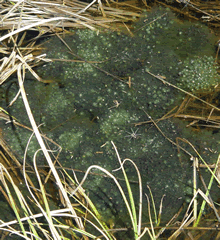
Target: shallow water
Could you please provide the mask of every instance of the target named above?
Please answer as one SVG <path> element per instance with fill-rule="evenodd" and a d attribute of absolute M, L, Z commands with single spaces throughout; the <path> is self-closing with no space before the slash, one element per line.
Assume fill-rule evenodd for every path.
<path fill-rule="evenodd" d="M 186 138 L 200 150 L 207 161 L 213 161 L 217 156 L 219 134 L 213 135 L 211 131 L 203 131 L 196 134 L 191 129 L 187 130 L 179 120 L 168 119 L 157 122 L 157 128 L 151 119 L 155 121 L 181 102 L 183 95 L 174 89 L 148 74 L 148 70 L 165 78 L 172 83 L 178 83 L 178 73 L 182 70 L 184 58 L 195 56 L 214 53 L 213 48 L 207 43 L 211 36 L 206 34 L 208 30 L 188 23 L 179 25 L 175 22 L 175 17 L 171 12 L 167 12 L 164 19 L 144 28 L 133 38 L 115 33 L 108 33 L 97 35 L 89 30 L 79 30 L 72 36 L 65 39 L 75 53 L 94 63 L 70 62 L 57 62 L 46 65 L 38 69 L 38 73 L 46 78 L 52 77 L 55 83 L 47 85 L 29 79 L 25 80 L 25 87 L 32 110 L 37 124 L 43 123 L 41 130 L 50 138 L 57 142 L 63 149 L 59 159 L 63 167 L 71 168 L 84 171 L 93 164 L 101 166 L 111 172 L 120 166 L 115 152 L 112 146 L 111 141 L 115 144 L 122 159 L 129 158 L 136 164 L 142 177 L 143 191 L 149 195 L 148 186 L 152 189 L 158 210 L 161 198 L 165 194 L 163 205 L 163 220 L 168 220 L 177 212 L 180 206 L 192 197 L 192 171 L 190 157 L 196 155 L 188 144 L 179 143 L 186 151 L 179 150 L 175 144 L 177 138 Z M 102 176 L 90 176 L 89 180 L 85 183 L 85 187 L 90 193 L 105 216 L 116 218 L 120 227 L 122 223 L 121 217 L 126 211 L 121 197 L 111 180 Z M 31 133 L 16 126 L 2 124 L 6 139 L 12 148 L 22 159 L 27 141 Z M 66 51 L 62 43 L 53 38 L 51 45 L 47 45 L 49 57 L 74 60 L 73 56 Z M 14 105 L 10 108 L 11 114 L 24 124 L 30 125 L 23 106 L 22 99 L 18 99 Z M 132 164 L 128 163 L 126 169 L 129 179 L 132 183 L 132 187 L 135 198 L 138 204 L 138 188 L 136 172 Z M 185 43 L 181 45 L 180 31 L 184 33 L 183 40 L 189 35 L 192 40 L 191 52 L 186 52 Z M 35 151 L 39 148 L 34 138 L 30 145 L 28 153 L 28 161 L 31 163 Z M 17 90 L 16 84 L 12 85 L 8 82 L 3 86 L 3 90 L 9 89 L 7 98 L 11 99 Z M 193 31 L 201 32 L 204 41 L 195 42 Z M 149 20 L 165 10 L 156 10 L 148 16 Z M 57 151 L 58 147 L 49 142 L 50 149 Z M 148 218 L 148 213 L 146 208 L 143 213 L 145 222 Z M 203 149 L 214 148 L 216 152 L 208 153 Z M 114 173 L 119 179 L 124 178 L 120 172 Z M 146 18 L 146 16 L 136 25 L 138 29 Z M 43 164 L 45 163 L 43 158 L 39 158 L 38 163 Z M 109 75 L 99 69 L 101 68 L 114 75 Z M 124 181 L 120 180 L 120 183 L 124 186 Z M 145 195 L 144 205 L 147 206 Z M 78 173 L 80 179 L 83 175 Z M 172 35 L 167 34 L 172 30 Z"/>

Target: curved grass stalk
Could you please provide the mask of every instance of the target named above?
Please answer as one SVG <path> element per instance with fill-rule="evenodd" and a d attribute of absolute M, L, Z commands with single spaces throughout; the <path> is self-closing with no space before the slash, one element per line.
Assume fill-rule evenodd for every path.
<path fill-rule="evenodd" d="M 96 208 L 92 202 L 86 194 L 84 192 L 83 197 L 85 198 L 92 210 L 92 211 L 79 200 L 75 197 L 73 196 L 74 200 L 76 201 L 94 218 L 99 225 L 100 225 L 101 229 L 97 227 L 94 223 L 86 219 L 85 220 L 89 222 L 108 240 L 109 239 L 111 240 L 112 238 L 113 237 L 109 234 L 107 225 L 103 222 L 101 220 L 101 216 Z M 92 212 L 93 210 L 94 212 L 94 213 Z M 74 194 L 70 194 L 72 195 Z"/>
<path fill-rule="evenodd" d="M 184 139 L 193 149 L 199 157 L 200 159 L 204 164 L 211 174 L 211 177 L 206 192 L 203 197 L 203 201 L 198 215 L 197 219 L 195 219 L 194 227 L 197 227 L 201 219 L 203 211 L 204 211 L 206 203 L 208 202 L 210 206 L 211 206 L 215 213 L 218 220 L 219 222 L 220 220 L 220 218 L 214 206 L 210 203 L 208 199 L 209 195 L 214 179 L 218 182 L 219 186 L 220 184 L 220 180 L 216 177 L 215 173 L 216 173 L 218 166 L 219 168 L 220 157 L 220 153 L 217 160 L 217 161 L 215 165 L 215 169 L 212 171 L 208 165 L 196 149 L 188 140 Z"/>
<path fill-rule="evenodd" d="M 86 180 L 88 175 L 93 168 L 96 169 L 98 169 L 103 172 L 108 176 L 113 179 L 121 194 L 128 211 L 132 225 L 134 231 L 134 235 L 135 239 L 138 239 L 140 234 L 141 228 L 141 224 L 142 204 L 142 188 L 140 188 L 140 193 L 139 212 L 139 222 L 138 224 L 137 219 L 134 201 L 132 193 L 128 179 L 123 166 L 124 163 L 122 163 L 119 155 L 115 146 L 113 142 L 112 143 L 115 149 L 117 156 L 119 159 L 120 164 L 120 168 L 118 169 L 122 168 L 124 172 L 124 175 L 127 186 L 130 201 L 130 205 L 125 195 L 124 191 L 118 181 L 115 177 L 114 175 L 113 175 L 105 169 L 97 165 L 93 165 L 89 167 L 86 171 L 84 176 L 81 182 L 77 188 L 73 191 L 72 195 L 74 195 L 82 186 Z M 141 182 L 140 174 L 137 176 L 139 176 L 140 184 Z M 130 159 L 126 159 L 125 161 L 129 161 L 128 160 L 132 162 Z M 136 165 L 135 168 L 137 169 Z"/>
<path fill-rule="evenodd" d="M 19 236 L 23 238 L 21 239 L 31 240 L 34 238 L 30 238 L 28 237 L 23 235 L 17 231 L 15 230 L 4 228 L 0 228 L 0 230 L 11 233 L 12 236 L 13 234 Z M 26 233 L 27 233 L 33 236 L 34 237 L 35 237 L 37 236 L 33 235 L 34 234 L 26 231 Z M 39 237 L 35 238 L 41 240 L 43 240 Z M 3 237 L 2 235 L 1 237 Z"/>
<path fill-rule="evenodd" d="M 17 72 L 19 85 L 21 92 L 22 98 L 31 124 L 34 131 L 36 137 L 38 141 L 44 155 L 56 180 L 56 182 L 63 196 L 68 207 L 72 213 L 75 217 L 75 220 L 80 229 L 84 229 L 84 227 L 82 223 L 80 218 L 77 216 L 75 211 L 72 206 L 69 198 L 67 194 L 56 170 L 54 166 L 51 158 L 46 147 L 41 135 L 39 131 L 35 121 L 28 102 L 26 94 L 24 89 L 23 82 L 24 77 L 25 73 L 25 65 L 27 65 L 27 63 L 21 58 L 20 57 L 21 62 L 23 62 L 18 65 L 18 69 Z M 21 72 L 23 69 L 23 77 Z"/>
<path fill-rule="evenodd" d="M 40 210 L 41 208 L 42 216 L 43 216 L 48 220 L 47 216 L 45 216 L 45 213 L 39 202 L 36 198 L 32 191 L 31 190 L 28 183 L 27 176 L 25 168 L 26 164 L 26 157 L 29 145 L 33 136 L 34 136 L 34 132 L 32 132 L 31 136 L 30 136 L 26 145 L 25 152 L 24 151 L 23 166 L 23 172 L 25 183 L 29 192 L 31 195 L 33 199 L 36 203 L 37 207 L 38 206 Z M 33 218 L 35 221 L 35 225 L 37 225 L 37 226 L 45 236 L 46 237 L 47 237 L 47 233 L 46 232 L 40 225 L 36 220 L 34 217 Z M 42 188 L 41 191 L 43 196 L 44 202 L 46 198 L 44 192 L 44 191 Z M 37 153 L 40 149 L 39 150 L 35 152 L 34 157 L 34 162 L 35 164 L 36 155 Z M 32 217 L 33 215 L 30 209 L 30 213 Z M 40 187 L 42 185 L 40 181 L 39 183 Z M 48 214 L 51 219 L 50 213 L 48 213 Z M 47 203 L 46 207 L 48 205 Z M 51 223 L 51 221 L 48 222 Z M 50 223 L 49 226 L 51 225 Z M 48 208 L 47 209 L 48 211 Z"/>
<path fill-rule="evenodd" d="M 74 191 L 72 194 L 75 194 L 78 190 L 79 187 L 82 187 L 83 183 L 86 181 L 88 175 L 92 169 L 98 169 L 103 172 L 111 178 L 113 179 L 119 190 L 122 196 L 126 206 L 131 219 L 132 225 L 133 227 L 134 225 L 134 221 L 132 216 L 132 212 L 126 197 L 124 192 L 121 186 L 115 177 L 115 176 L 110 173 L 105 169 L 97 165 L 91 165 L 86 171 L 84 176 L 80 184 Z"/>
<path fill-rule="evenodd" d="M 12 185 L 18 198 L 20 203 L 22 207 L 24 206 L 21 199 L 20 200 L 21 194 L 18 188 L 15 184 L 13 180 L 8 172 L 4 166 L 0 163 L 0 179 L 7 193 L 8 198 L 10 206 L 15 214 L 24 237 L 28 237 L 27 236 L 23 223 L 19 220 L 21 219 L 18 209 L 19 209 L 13 197 L 10 189 L 9 188 L 8 184 L 7 184 L 4 176 L 4 172 L 5 172 L 9 181 Z M 24 209 L 24 212 L 26 212 L 26 209 Z"/>
<path fill-rule="evenodd" d="M 13 224 L 19 223 L 20 227 L 23 220 L 24 221 L 23 219 L 27 220 L 29 226 L 34 236 L 38 239 L 40 239 L 40 238 L 36 230 L 36 224 L 40 229 L 40 226 L 37 221 L 33 218 L 30 218 L 30 214 L 31 216 L 33 215 L 24 197 L 19 189 L 14 182 L 10 175 L 2 164 L 0 164 L 1 167 L 7 175 L 7 177 L 11 184 L 14 189 L 24 214 L 27 217 L 23 218 L 20 218 L 20 216 L 17 210 L 18 208 L 15 203 L 14 198 L 10 199 L 11 203 L 11 206 L 17 218 L 17 220 L 1 224 L 0 223 L 0 227 L 3 227 L 8 226 L 8 227 Z M 7 196 L 11 197 L 11 193 L 7 191 L 10 189 L 8 188 L 3 174 L 1 174 L 1 180 L 3 184 L 6 188 L 7 192 Z M 31 223 L 33 222 L 29 219 L 34 219 L 34 223 Z"/>
<path fill-rule="evenodd" d="M 154 209 L 153 213 L 154 211 L 156 225 L 158 225 L 158 219 L 157 215 L 156 208 L 152 192 L 150 187 L 147 185 L 148 188 L 150 193 L 151 199 L 153 206 L 153 211 Z M 147 198 L 148 204 L 148 209 L 150 209 L 150 202 L 148 197 L 147 194 L 145 194 Z M 151 222 L 152 220 L 152 218 L 150 217 Z M 148 215 L 151 216 L 151 214 Z"/>
<path fill-rule="evenodd" d="M 108 229 L 109 229 L 105 222 L 101 221 L 101 219 L 102 217 L 93 203 L 87 195 L 82 188 L 79 188 L 78 190 L 80 194 L 86 200 L 88 205 L 92 210 L 92 211 L 86 206 L 76 197 L 75 198 L 74 193 L 69 193 L 74 199 L 76 201 L 94 218 L 99 225 L 100 225 L 101 229 L 99 229 L 100 233 L 104 236 L 107 235 L 109 239 L 112 239 L 112 236 L 109 234 Z M 75 182 L 69 174 L 63 168 L 63 170 L 68 177 L 71 182 L 75 184 Z M 76 179 L 77 184 L 79 184 L 79 183 L 76 176 L 74 172 L 73 172 Z M 106 233 L 104 234 L 103 235 L 103 230 Z"/>
<path fill-rule="evenodd" d="M 42 183 L 39 173 L 37 169 L 36 162 L 36 157 L 38 152 L 42 150 L 40 149 L 36 151 L 34 155 L 33 162 L 37 179 L 40 186 L 41 191 L 43 198 L 44 204 L 46 209 L 46 213 L 40 204 L 34 196 L 33 194 L 32 197 L 34 198 L 37 205 L 39 207 L 45 218 L 46 219 L 50 229 L 53 236 L 53 239 L 56 239 L 61 240 L 61 238 L 53 223 L 52 218 L 50 212 L 49 204 L 47 200 L 45 190 Z"/>
<path fill-rule="evenodd" d="M 138 237 L 139 236 L 141 235 L 142 216 L 142 214 L 143 199 L 142 186 L 142 181 L 140 173 L 135 163 L 130 159 L 126 158 L 127 159 L 124 159 L 122 163 L 120 162 L 121 163 L 121 167 L 118 169 L 112 171 L 117 171 L 121 169 L 124 165 L 125 162 L 128 161 L 132 163 L 136 170 L 138 176 L 139 188 L 139 206 L 138 223 L 137 220 L 135 206 L 135 205 L 132 192 L 130 187 L 130 183 L 129 182 L 125 171 L 124 170 L 125 175 L 124 176 L 126 180 L 127 178 L 126 184 L 128 184 L 127 186 L 129 194 L 131 204 L 132 208 L 133 216 L 135 216 L 137 228 Z M 113 142 L 112 141 L 113 146 L 115 146 Z M 116 150 L 117 152 L 117 149 Z"/>
<path fill-rule="evenodd" d="M 64 225 L 63 223 L 54 218 L 55 221 L 59 223 L 60 224 L 54 224 L 57 228 L 61 228 L 67 230 L 79 233 L 92 239 L 96 239 L 98 238 L 94 235 L 78 228 L 72 228 L 69 226 Z M 53 217 L 67 217 L 72 218 L 74 217 L 70 214 L 69 213 L 65 214 L 61 213 L 63 214 L 53 214 Z M 53 212 L 52 210 L 51 213 Z"/>
<path fill-rule="evenodd" d="M 211 174 L 212 174 L 209 182 L 207 190 L 205 194 L 205 195 L 208 199 L 210 191 L 214 180 L 214 178 L 216 178 L 218 183 L 220 182 L 220 180 L 216 177 L 215 173 L 218 167 L 220 159 L 220 155 L 219 154 L 217 161 L 216 166 L 214 170 L 215 171 L 210 170 Z M 195 224 L 194 222 L 194 227 L 197 227 L 200 221 L 201 220 L 202 214 L 205 208 L 205 206 L 207 202 L 204 198 L 203 201 L 197 218 Z M 212 207 L 215 213 L 218 220 L 219 222 L 220 220 L 220 218 L 218 214 L 218 211 L 215 210 L 213 205 L 213 207 Z"/>
<path fill-rule="evenodd" d="M 36 157 L 37 153 L 42 149 L 39 149 L 39 150 L 35 152 L 33 159 L 34 159 L 34 166 L 36 174 L 41 190 L 41 191 L 46 208 L 46 213 L 44 210 L 41 206 L 38 200 L 36 199 L 29 186 L 26 178 L 26 174 L 24 174 L 25 178 L 26 185 L 30 193 L 35 201 L 37 205 L 41 210 L 42 214 L 41 216 L 44 216 L 50 226 L 55 226 L 53 223 L 51 214 L 52 212 L 50 211 L 44 188 L 41 181 L 40 176 L 37 169 L 36 161 Z M 83 195 L 89 203 L 90 207 L 95 211 L 95 215 L 75 197 L 73 198 L 86 209 L 94 218 L 99 224 L 101 226 L 102 230 L 96 226 L 90 221 L 86 219 L 88 221 L 108 240 L 108 239 L 112 239 L 111 235 L 105 230 L 107 230 L 107 226 L 102 224 L 96 216 L 96 213 L 101 219 L 101 215 L 98 212 L 93 204 L 86 194 L 85 195 L 84 191 L 80 191 L 80 194 L 84 194 Z M 23 170 L 24 173 L 26 173 L 25 167 L 27 150 L 33 136 L 34 136 L 34 132 L 33 132 L 30 137 L 26 146 L 24 157 Z M 81 229 L 75 229 L 77 228 L 73 229 L 72 230 L 72 231 L 80 233 L 93 239 L 97 237 Z M 74 181 L 68 174 L 64 169 L 64 171 L 70 179 L 74 182 Z M 65 214 L 65 216 L 67 216 L 73 218 L 73 215 L 69 214 Z M 63 213 L 62 215 L 57 214 L 57 216 L 64 217 Z M 61 225 L 56 226 L 58 227 L 62 227 Z M 56 216 L 54 213 L 53 217 Z M 66 227 L 64 226 L 63 226 L 64 229 Z"/>
<path fill-rule="evenodd" d="M 155 240 L 156 238 L 155 231 L 154 230 L 153 223 L 151 215 L 150 201 L 148 196 L 146 193 L 145 195 L 147 199 L 148 205 L 148 214 L 150 222 L 151 228 L 151 233 L 149 228 L 148 227 L 148 232 L 151 239 Z M 156 213 L 156 210 L 155 211 Z"/>
<path fill-rule="evenodd" d="M 88 203 L 88 204 L 92 209 L 95 212 L 92 214 L 96 214 L 94 215 L 99 219 L 101 219 L 101 216 L 96 208 L 90 199 L 85 193 L 83 190 L 84 189 L 80 189 L 78 190 L 81 195 L 85 198 Z M 75 184 L 75 182 L 72 178 L 66 171 L 67 170 L 63 169 L 64 172 L 68 177 L 71 182 Z M 70 197 L 71 196 L 73 197 L 74 194 L 70 193 Z M 81 204 L 81 202 L 77 200 L 79 199 L 75 198 L 80 204 Z M 77 179 L 77 183 L 79 186 L 79 183 Z M 75 178 L 76 178 L 75 172 L 74 174 Z M 107 227 L 106 225 L 105 227 Z"/>
<path fill-rule="evenodd" d="M 200 194 L 206 203 L 207 202 L 211 207 L 211 203 L 206 195 L 199 189 L 198 189 L 195 194 L 191 200 L 189 204 L 186 212 L 184 217 L 183 218 L 180 227 L 167 239 L 169 240 L 176 239 L 181 232 L 183 228 L 189 226 L 192 222 L 196 220 L 194 216 L 192 216 L 193 214 L 193 210 L 190 211 L 191 206 L 193 205 L 194 201 L 198 194 Z"/>
<path fill-rule="evenodd" d="M 125 180 L 128 192 L 129 198 L 130 198 L 131 210 L 132 212 L 130 216 L 132 220 L 133 230 L 134 228 L 135 239 L 137 239 L 139 234 L 138 233 L 138 228 L 137 230 L 138 225 L 137 222 L 137 218 L 136 213 L 134 200 L 130 185 L 129 181 L 128 180 L 127 175 L 124 168 L 123 164 L 120 158 L 119 154 L 115 145 L 112 140 L 111 142 L 112 144 L 116 153 L 120 166 L 121 169 L 123 173 Z M 141 200 L 142 202 L 142 199 Z"/>

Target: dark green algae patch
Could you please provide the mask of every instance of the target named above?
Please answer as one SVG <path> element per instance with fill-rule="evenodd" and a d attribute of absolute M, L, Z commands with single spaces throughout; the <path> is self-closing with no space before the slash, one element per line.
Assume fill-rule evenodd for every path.
<path fill-rule="evenodd" d="M 52 62 L 38 68 L 38 74 L 45 79 L 53 78 L 57 82 L 50 84 L 45 84 L 29 79 L 25 79 L 25 88 L 27 92 L 29 102 L 37 124 L 44 124 L 40 127 L 42 132 L 62 146 L 62 153 L 59 160 L 65 167 L 71 167 L 75 169 L 85 170 L 92 164 L 99 165 L 110 171 L 119 167 L 118 161 L 110 141 L 114 141 L 122 159 L 130 158 L 137 164 L 143 179 L 144 193 L 148 184 L 151 188 L 157 201 L 166 193 L 164 206 L 169 214 L 177 212 L 173 205 L 180 206 L 191 193 L 187 187 L 192 185 L 187 181 L 192 176 L 189 159 L 191 154 L 196 155 L 187 145 L 183 146 L 190 154 L 183 151 L 178 152 L 176 147 L 151 123 L 139 125 L 134 124 L 151 120 L 148 115 L 155 120 L 161 117 L 178 104 L 184 95 L 150 75 L 149 71 L 156 75 L 165 76 L 167 81 L 189 91 L 205 90 L 210 89 L 220 81 L 214 66 L 214 43 L 215 39 L 210 33 L 208 28 L 200 24 L 187 22 L 180 23 L 173 13 L 166 9 L 157 8 L 149 13 L 144 13 L 142 18 L 134 25 L 133 31 L 136 36 L 132 37 L 122 33 L 106 31 L 98 33 L 87 29 L 77 30 L 71 35 L 64 38 L 74 54 L 74 56 L 57 37 L 45 45 L 48 49 L 47 54 L 49 58 L 65 60 Z M 176 120 L 167 119 L 159 122 L 158 126 L 165 135 L 175 143 L 177 137 L 189 137 L 192 144 L 199 148 L 214 148 L 218 151 L 217 141 L 211 132 L 206 133 L 209 139 L 202 133 L 199 139 L 195 133 L 182 127 L 182 123 Z M 26 144 L 31 133 L 17 127 L 8 124 L 3 126 L 5 137 L 11 146 L 22 158 Z M 108 192 L 118 205 L 118 211 L 123 211 L 120 196 L 113 186 L 110 180 L 91 176 L 88 186 L 89 191 L 93 192 L 98 187 L 104 195 Z M 23 124 L 30 125 L 25 113 L 22 100 L 20 97 L 10 109 L 10 113 L 18 119 Z M 17 87 L 9 82 L 2 87 L 8 89 L 7 98 L 12 99 Z M 28 151 L 29 162 L 33 158 L 33 154 L 39 147 L 33 138 Z M 128 163 L 127 168 L 129 179 L 133 181 L 137 180 L 134 168 Z M 103 211 L 108 209 L 107 205 L 99 203 Z M 217 156 L 209 153 L 209 159 L 215 160 Z M 57 150 L 57 147 L 50 143 L 51 150 Z M 201 63 L 204 67 L 202 75 L 199 67 Z M 83 59 L 88 62 L 69 61 Z M 107 181 L 111 186 L 102 184 Z M 204 78 L 203 74 L 212 78 Z M 130 78 L 131 86 L 127 85 Z M 204 158 L 208 160 L 205 153 Z M 136 188 L 137 184 L 132 185 Z"/>

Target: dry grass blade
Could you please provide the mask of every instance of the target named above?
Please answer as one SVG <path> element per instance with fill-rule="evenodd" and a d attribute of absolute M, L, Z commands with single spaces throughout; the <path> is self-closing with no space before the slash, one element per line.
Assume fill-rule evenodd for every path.
<path fill-rule="evenodd" d="M 19 64 L 20 64 L 21 60 L 20 56 L 13 50 L 10 55 L 9 57 L 3 57 L 5 58 L 1 59 L 2 63 L 0 67 L 0 85 L 4 83 L 12 74 L 16 72 Z M 31 54 L 29 54 L 23 57 L 23 62 L 25 62 L 25 65 L 28 70 L 34 75 L 37 80 L 42 81 L 40 77 L 34 72 L 30 65 L 29 65 L 30 63 L 34 64 L 36 62 L 38 62 L 44 60 L 44 55 L 39 56 L 35 57 Z"/>
<path fill-rule="evenodd" d="M 93 29 L 95 25 L 99 25 L 107 27 L 106 22 L 110 22 L 121 21 L 122 19 L 127 21 L 131 20 L 133 21 L 132 17 L 139 17 L 139 14 L 131 11 L 126 11 L 119 9 L 104 6 L 100 0 L 95 0 L 88 4 L 82 2 L 76 1 L 57 1 L 24 1 L 11 1 L 4 4 L 0 13 L 2 17 L 3 29 L 24 29 L 39 30 L 38 27 L 41 26 L 43 30 L 44 28 L 51 29 L 55 29 L 69 27 L 80 27 L 84 26 Z M 132 6 L 133 5 L 129 5 L 130 9 L 134 10 Z M 95 18 L 93 15 L 99 16 Z M 57 23 L 49 23 L 52 21 Z M 139 11 L 142 9 L 138 9 Z"/>
<path fill-rule="evenodd" d="M 186 96 L 183 101 L 174 115 L 174 117 L 185 119 L 190 121 L 190 122 L 187 126 L 187 127 L 192 126 L 200 127 L 213 128 L 219 128 L 220 125 L 220 121 L 219 112 L 215 109 L 211 107 L 204 103 L 201 104 L 201 102 L 190 96 Z M 212 103 L 217 97 L 219 93 L 219 89 L 215 89 L 214 91 L 211 91 L 207 93 L 201 94 L 202 93 L 199 94 L 200 98 L 205 99 L 208 103 Z"/>
<path fill-rule="evenodd" d="M 1 63 L 0 70 L 0 84 L 1 84 L 6 80 L 17 70 L 17 66 L 15 64 L 16 52 L 14 51 L 12 51 L 9 57 L 5 57 L 1 59 L 2 65 Z"/>
<path fill-rule="evenodd" d="M 193 216 L 193 210 L 191 211 L 189 211 L 194 202 L 195 198 L 200 194 L 206 203 L 207 202 L 210 206 L 212 205 L 210 201 L 206 195 L 199 189 L 198 189 L 195 194 L 193 198 L 191 200 L 189 204 L 186 212 L 184 217 L 183 218 L 180 226 L 168 239 L 170 240 L 175 239 L 180 235 L 183 230 L 184 229 L 188 229 L 186 228 L 196 220 L 194 216 L 191 217 L 192 214 Z"/>
<path fill-rule="evenodd" d="M 173 1 L 158 1 L 156 2 L 163 6 L 168 7 L 173 11 L 179 14 L 183 15 L 187 18 L 193 20 L 204 22 L 210 26 L 214 27 L 218 31 L 217 29 L 220 25 L 220 20 L 219 13 L 220 15 L 219 2 L 216 0 L 205 1 L 191 0 L 176 0 L 176 1 L 175 5 Z"/>
<path fill-rule="evenodd" d="M 49 213 L 51 213 L 51 216 L 56 216 L 70 212 L 69 211 L 69 209 L 68 208 L 64 208 L 66 209 L 53 210 Z M 31 215 L 27 217 L 26 217 L 19 219 L 23 222 L 28 220 L 29 219 L 35 219 L 43 217 L 43 213 L 39 213 L 37 214 Z M 16 224 L 19 222 L 16 220 L 14 220 L 6 223 L 2 223 L 0 224 L 0 228 L 1 228 L 12 225 Z"/>
<path fill-rule="evenodd" d="M 218 23 L 220 19 L 219 16 L 219 7 L 217 7 L 218 4 L 217 3 L 216 1 L 212 1 L 204 2 L 205 3 L 201 2 L 203 1 L 199 2 L 195 0 L 193 1 L 185 1 L 185 3 L 187 6 L 187 7 L 196 12 L 201 14 L 202 13 L 201 19 L 206 22 L 217 21 Z M 216 7 L 215 4 L 216 4 L 217 4 Z"/>
<path fill-rule="evenodd" d="M 69 198 L 67 194 L 55 168 L 52 161 L 44 142 L 37 126 L 31 111 L 27 98 L 24 88 L 23 84 L 24 70 L 25 69 L 24 64 L 20 64 L 18 67 L 18 77 L 19 85 L 21 92 L 21 93 L 26 110 L 31 124 L 34 131 L 36 137 L 47 161 L 51 169 L 57 184 L 59 187 L 65 200 L 66 204 L 69 208 L 74 217 L 77 224 L 80 229 L 84 229 L 84 228 L 80 219 L 78 218 L 76 213 L 72 206 Z M 22 71 L 23 69 L 23 73 L 22 75 Z"/>
<path fill-rule="evenodd" d="M 150 75 L 161 81 L 162 83 L 167 84 L 167 85 L 172 87 L 192 97 L 193 98 L 197 99 L 197 100 L 201 101 L 201 102 L 206 104 L 212 108 L 218 111 L 220 111 L 220 108 L 217 107 L 212 104 L 209 103 L 200 98 L 195 95 L 180 88 L 174 85 L 163 79 L 158 75 L 156 75 L 148 71 L 147 71 Z"/>
<path fill-rule="evenodd" d="M 0 144 L 1 148 L 0 155 L 0 163 L 5 166 L 8 170 L 11 177 L 12 177 L 16 184 L 18 184 L 22 182 L 22 180 L 20 176 L 19 171 L 20 171 L 22 167 L 20 163 L 13 154 L 12 152 L 3 138 L 0 133 Z M 17 168 L 16 170 L 16 167 L 12 165 L 15 164 L 16 164 Z"/>
<path fill-rule="evenodd" d="M 4 166 L 0 164 L 0 180 L 4 188 L 7 193 L 8 198 L 7 199 L 10 206 L 15 214 L 16 217 L 22 232 L 24 238 L 28 239 L 27 236 L 28 232 L 25 229 L 25 227 L 21 220 L 21 215 L 25 214 L 26 215 L 32 214 L 30 209 L 27 204 L 22 194 L 17 186 Z M 28 218 L 29 225 L 32 229 L 32 231 L 36 233 L 36 232 L 30 220 Z M 18 231 L 14 231 L 15 234 L 19 236 Z M 13 191 L 15 194 L 15 196 L 13 196 Z M 9 229 L 5 230 L 8 231 L 9 231 Z M 10 184 L 7 183 L 9 182 Z"/>

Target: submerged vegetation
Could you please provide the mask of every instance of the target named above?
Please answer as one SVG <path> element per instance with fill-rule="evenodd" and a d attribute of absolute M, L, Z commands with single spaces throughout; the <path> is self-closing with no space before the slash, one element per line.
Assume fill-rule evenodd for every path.
<path fill-rule="evenodd" d="M 64 37 L 55 37 L 44 43 L 47 55 L 52 61 L 37 68 L 37 74 L 50 83 L 34 82 L 31 76 L 25 79 L 24 86 L 32 112 L 40 130 L 47 135 L 42 135 L 47 141 L 47 147 L 53 156 L 54 164 L 58 161 L 62 164 L 63 170 L 61 178 L 69 196 L 73 198 L 76 210 L 83 219 L 96 221 L 97 227 L 92 223 L 86 233 L 83 227 L 76 229 L 75 225 L 81 226 L 77 219 L 67 231 L 66 236 L 73 236 L 77 239 L 86 236 L 92 239 L 100 239 L 99 234 L 107 239 L 114 239 L 109 227 L 126 228 L 127 235 L 115 233 L 119 237 L 141 239 L 141 216 L 152 224 L 151 213 L 142 211 L 142 189 L 150 194 L 149 185 L 153 191 L 154 222 L 158 227 L 160 220 L 156 209 L 163 194 L 167 194 L 163 200 L 164 210 L 164 220 L 168 220 L 184 202 L 189 202 L 194 193 L 191 178 L 191 161 L 198 153 L 190 146 L 203 144 L 208 149 L 214 147 L 216 152 L 205 159 L 212 164 L 218 150 L 218 141 L 208 131 L 209 143 L 204 134 L 198 142 L 198 135 L 182 127 L 182 122 L 164 116 L 181 102 L 184 96 L 180 91 L 163 82 L 165 81 L 190 92 L 212 90 L 220 80 L 214 64 L 214 37 L 204 25 L 180 21 L 169 9 L 156 8 L 149 12 L 144 12 L 142 16 L 131 28 L 132 36 L 121 32 L 105 30 L 94 31 L 90 29 L 79 29 Z M 20 156 L 25 156 L 29 165 L 34 158 L 34 163 L 44 164 L 45 159 L 39 151 L 39 146 L 35 137 L 31 138 L 30 128 L 25 130 L 12 123 L 2 126 L 4 136 L 12 149 Z M 23 98 L 19 97 L 7 111 L 22 124 L 29 126 L 29 119 L 24 113 Z M 74 171 L 74 181 L 64 169 L 64 167 L 84 172 L 89 169 L 84 177 L 90 179 L 82 186 L 89 191 L 89 199 L 86 191 L 79 185 Z M 17 87 L 12 78 L 1 87 L 6 93 L 7 104 L 14 98 Z M 152 239 L 156 239 L 154 229 L 144 228 L 143 233 L 147 232 Z M 184 144 L 180 144 L 181 140 L 189 136 L 192 144 L 185 144 L 187 140 L 183 140 Z M 42 193 L 44 188 L 40 181 L 39 186 Z M 37 167 L 34 167 L 35 174 L 39 177 Z M 129 157 L 125 164 L 120 160 Z M 43 199 L 46 210 L 48 203 Z M 101 195 L 107 201 L 100 201 Z M 116 155 L 120 163 L 116 165 Z M 63 206 L 71 206 L 62 201 Z M 127 230 L 132 226 L 132 234 Z M 28 143 L 27 152 L 23 151 Z M 56 217 L 56 223 L 62 223 Z M 113 176 L 110 172 L 121 169 L 115 172 Z M 203 152 L 201 159 L 207 155 Z M 144 178 L 142 185 L 140 175 Z M 97 202 L 95 207 L 91 200 Z M 57 179 L 53 184 L 57 187 Z M 52 230 L 54 237 L 57 232 Z M 62 147 L 61 153 L 57 154 Z M 135 202 L 139 203 L 136 207 Z"/>

